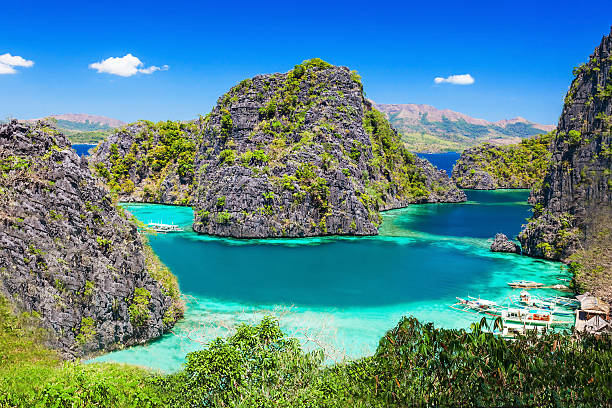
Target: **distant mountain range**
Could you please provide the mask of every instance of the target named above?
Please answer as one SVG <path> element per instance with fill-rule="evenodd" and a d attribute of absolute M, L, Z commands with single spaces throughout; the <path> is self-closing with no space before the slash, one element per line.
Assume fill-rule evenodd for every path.
<path fill-rule="evenodd" d="M 49 118 L 56 119 L 59 123 L 59 121 L 76 123 L 83 124 L 88 124 L 94 127 L 97 126 L 101 129 L 91 129 L 93 130 L 97 130 L 109 128 L 117 128 L 126 124 L 118 119 L 109 118 L 104 116 L 85 114 L 79 114 L 69 113 L 67 114 L 51 115 L 45 118 Z"/>
<path fill-rule="evenodd" d="M 517 118 L 492 122 L 482 119 L 474 118 L 464 114 L 446 109 L 440 110 L 430 105 L 418 104 L 374 104 L 375 108 L 384 113 L 393 126 L 402 134 L 402 139 L 409 150 L 417 152 L 430 152 L 461 151 L 486 141 L 497 145 L 518 143 L 523 138 L 551 131 L 556 126 L 538 124 L 519 117 Z M 125 123 L 116 119 L 95 115 L 67 113 L 69 114 L 52 115 L 44 118 L 54 120 L 58 128 L 65 133 L 73 143 L 96 144 Z M 38 119 L 29 119 L 25 121 L 34 121 Z"/>
<path fill-rule="evenodd" d="M 110 134 L 116 128 L 123 126 L 125 123 L 119 120 L 102 116 L 86 114 L 79 114 L 67 113 L 69 114 L 51 115 L 45 118 L 29 119 L 24 121 L 31 122 L 42 119 L 51 120 L 55 122 L 58 129 L 65 133 L 73 144 L 96 144 Z"/>
<path fill-rule="evenodd" d="M 402 134 L 402 139 L 410 150 L 418 152 L 429 152 L 460 151 L 486 141 L 495 144 L 510 144 L 519 142 L 523 138 L 554 130 L 555 126 L 538 124 L 519 117 L 512 119 L 493 122 L 482 119 L 474 118 L 464 114 L 446 109 L 440 110 L 430 105 L 416 104 L 375 104 L 376 109 L 384 113 L 393 126 Z"/>

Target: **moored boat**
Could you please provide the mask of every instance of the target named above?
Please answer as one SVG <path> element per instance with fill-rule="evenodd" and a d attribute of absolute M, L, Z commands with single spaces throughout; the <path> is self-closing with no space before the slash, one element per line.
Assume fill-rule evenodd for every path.
<path fill-rule="evenodd" d="M 574 323 L 570 321 L 555 320 L 551 311 L 536 309 L 532 310 L 517 308 L 509 308 L 501 311 L 500 316 L 504 322 L 519 323 L 523 324 L 527 323 L 533 325 L 568 325 Z"/>
<path fill-rule="evenodd" d="M 487 312 L 495 312 L 500 307 L 497 303 L 489 300 L 468 296 L 467 299 L 457 297 L 458 302 L 454 305 L 450 306 L 458 310 L 464 311 Z"/>
<path fill-rule="evenodd" d="M 558 305 L 572 308 L 576 308 L 579 306 L 579 302 L 577 299 L 573 299 L 568 297 L 560 296 L 551 296 L 547 297 L 544 297 L 543 300 Z"/>
<path fill-rule="evenodd" d="M 506 282 L 511 287 L 516 289 L 520 288 L 522 289 L 539 288 L 544 286 L 544 284 L 539 282 L 523 280 L 518 281 Z"/>
<path fill-rule="evenodd" d="M 551 310 L 555 309 L 555 304 L 545 301 L 541 299 L 536 296 L 531 295 L 528 291 L 522 290 L 519 296 L 511 296 L 510 299 L 513 303 L 518 304 L 524 306 L 546 310 Z"/>
<path fill-rule="evenodd" d="M 538 335 L 540 335 L 546 331 L 546 326 L 537 325 L 523 324 L 508 323 L 504 322 L 503 325 L 503 330 L 492 330 L 488 331 L 488 332 L 502 337 L 506 339 L 513 339 L 520 335 L 525 335 L 530 332 L 534 332 Z"/>
<path fill-rule="evenodd" d="M 162 233 L 177 232 L 182 232 L 183 230 L 180 226 L 172 224 L 168 224 L 156 223 L 151 222 L 147 224 L 148 228 L 156 232 Z"/>

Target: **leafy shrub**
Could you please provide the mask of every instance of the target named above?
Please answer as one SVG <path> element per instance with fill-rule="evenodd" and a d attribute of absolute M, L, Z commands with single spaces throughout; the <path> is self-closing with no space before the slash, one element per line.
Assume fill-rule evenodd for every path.
<path fill-rule="evenodd" d="M 276 112 L 277 108 L 276 103 L 272 102 L 271 100 L 268 104 L 260 108 L 259 107 L 259 112 L 260 116 L 264 119 L 272 119 L 274 116 Z"/>
<path fill-rule="evenodd" d="M 581 132 L 576 130 L 570 130 L 567 135 L 568 137 L 569 142 L 572 144 L 576 144 L 580 143 L 581 139 Z"/>
<path fill-rule="evenodd" d="M 221 123 L 221 135 L 223 138 L 227 138 L 231 133 L 233 127 L 233 123 L 232 118 L 228 110 L 223 108 L 222 112 Z"/>
<path fill-rule="evenodd" d="M 81 324 L 78 333 L 76 337 L 77 342 L 81 344 L 85 344 L 93 339 L 96 333 L 94 328 L 95 324 L 94 320 L 90 317 L 82 317 Z"/>
<path fill-rule="evenodd" d="M 112 241 L 109 239 L 103 238 L 97 235 L 96 240 L 99 246 L 103 251 L 107 252 L 111 250 L 112 248 Z"/>
<path fill-rule="evenodd" d="M 151 296 L 150 292 L 145 288 L 136 287 L 133 294 L 132 302 L 128 308 L 130 320 L 134 326 L 139 327 L 143 326 L 150 318 L 150 312 L 148 308 L 150 302 Z"/>
<path fill-rule="evenodd" d="M 225 164 L 232 165 L 236 158 L 235 150 L 227 149 L 222 151 L 221 152 L 219 156 L 219 162 L 223 164 Z"/>
<path fill-rule="evenodd" d="M 232 215 L 227 211 L 223 211 L 217 214 L 217 218 L 216 220 L 218 224 L 229 224 L 232 218 Z"/>

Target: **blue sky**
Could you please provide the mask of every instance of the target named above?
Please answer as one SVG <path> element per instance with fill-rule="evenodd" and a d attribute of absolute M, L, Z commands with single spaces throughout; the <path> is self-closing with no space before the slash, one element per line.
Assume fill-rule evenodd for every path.
<path fill-rule="evenodd" d="M 21 0 L 2 4 L 3 23 L 0 27 L 0 64 L 5 53 L 35 62 L 33 66 L 13 66 L 15 74 L 0 74 L 0 117 L 33 118 L 55 113 L 93 113 L 129 121 L 140 119 L 190 119 L 209 111 L 221 95 L 240 80 L 260 73 L 285 72 L 304 59 L 319 57 L 331 63 L 360 71 L 368 97 L 380 103 L 424 103 L 491 120 L 520 116 L 542 123 L 556 123 L 572 76 L 571 69 L 588 58 L 612 24 L 612 1 L 592 0 L 587 3 L 559 1 L 469 2 L 407 2 L 313 1 L 291 2 L 155 2 L 61 2 Z M 140 72 L 128 77 L 96 72 L 89 64 L 129 54 L 138 58 L 145 70 L 151 66 L 163 68 L 149 74 Z M 468 73 L 476 80 L 471 85 L 435 84 L 433 78 Z"/>

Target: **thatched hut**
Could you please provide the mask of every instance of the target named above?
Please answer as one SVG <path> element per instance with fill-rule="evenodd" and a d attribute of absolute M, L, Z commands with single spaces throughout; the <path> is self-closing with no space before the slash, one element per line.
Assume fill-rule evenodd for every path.
<path fill-rule="evenodd" d="M 576 311 L 576 330 L 578 331 L 597 334 L 605 332 L 612 332 L 612 320 L 610 314 L 610 306 L 588 292 L 584 294 L 576 296 L 576 298 L 580 303 L 580 309 Z"/>

